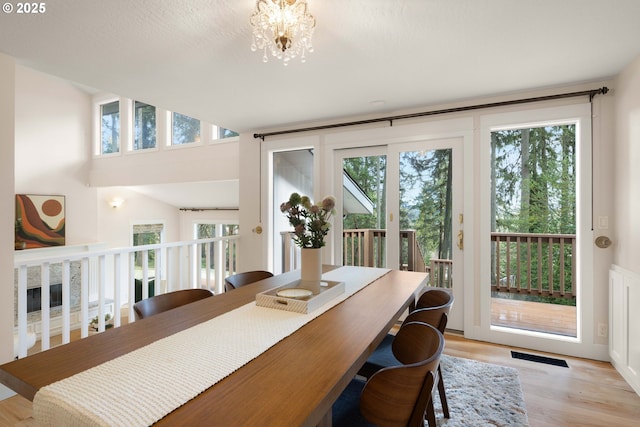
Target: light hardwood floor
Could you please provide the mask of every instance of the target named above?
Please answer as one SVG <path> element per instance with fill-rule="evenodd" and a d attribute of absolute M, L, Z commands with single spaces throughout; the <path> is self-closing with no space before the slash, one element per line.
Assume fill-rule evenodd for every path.
<path fill-rule="evenodd" d="M 630 427 L 640 425 L 640 398 L 609 363 L 517 349 L 529 353 L 545 355 L 566 360 L 570 368 L 558 367 L 539 363 L 513 359 L 510 352 L 514 348 L 475 341 L 467 340 L 456 334 L 447 333 L 445 353 L 454 356 L 474 359 L 480 361 L 518 368 L 528 415 L 531 427 L 602 426 Z M 31 417 L 31 402 L 19 396 L 15 396 L 0 402 L 0 427 L 36 425 Z"/>

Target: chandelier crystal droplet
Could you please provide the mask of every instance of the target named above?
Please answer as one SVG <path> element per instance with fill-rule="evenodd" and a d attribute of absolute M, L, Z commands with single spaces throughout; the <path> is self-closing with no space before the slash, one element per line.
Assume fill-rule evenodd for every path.
<path fill-rule="evenodd" d="M 257 0 L 256 9 L 249 19 L 253 29 L 251 51 L 263 51 L 263 62 L 268 62 L 268 51 L 273 56 L 282 60 L 285 66 L 291 60 L 300 56 L 301 62 L 305 62 L 307 53 L 313 52 L 312 37 L 316 25 L 315 18 L 308 12 L 306 0 Z"/>

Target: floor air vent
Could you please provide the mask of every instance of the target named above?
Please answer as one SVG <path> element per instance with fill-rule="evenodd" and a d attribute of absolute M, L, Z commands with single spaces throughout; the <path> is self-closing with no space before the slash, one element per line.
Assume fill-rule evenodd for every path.
<path fill-rule="evenodd" d="M 512 358 L 530 361 L 568 368 L 569 366 L 565 360 L 536 355 L 521 352 L 511 351 Z"/>

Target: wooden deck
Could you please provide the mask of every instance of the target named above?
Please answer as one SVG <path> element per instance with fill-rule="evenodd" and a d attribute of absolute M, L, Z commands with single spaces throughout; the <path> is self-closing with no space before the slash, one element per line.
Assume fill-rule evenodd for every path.
<path fill-rule="evenodd" d="M 577 337 L 577 314 L 575 306 L 570 306 L 497 298 L 492 298 L 492 325 L 526 330 L 539 332 L 543 332 L 572 337 Z"/>

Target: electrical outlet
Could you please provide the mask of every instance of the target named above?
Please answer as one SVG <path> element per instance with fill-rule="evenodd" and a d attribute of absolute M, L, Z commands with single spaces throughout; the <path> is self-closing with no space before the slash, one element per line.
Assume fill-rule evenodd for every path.
<path fill-rule="evenodd" d="M 598 325 L 598 329 L 597 333 L 599 337 L 607 337 L 608 333 L 608 329 L 607 324 L 603 323 L 599 323 Z"/>

